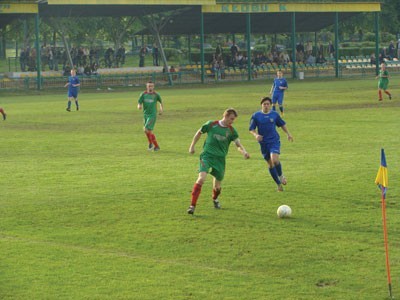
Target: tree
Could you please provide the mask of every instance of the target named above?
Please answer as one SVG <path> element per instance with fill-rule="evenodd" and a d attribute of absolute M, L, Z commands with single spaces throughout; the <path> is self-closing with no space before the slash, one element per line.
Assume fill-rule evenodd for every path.
<path fill-rule="evenodd" d="M 164 49 L 161 40 L 161 32 L 165 25 L 169 23 L 174 17 L 182 13 L 188 9 L 184 8 L 170 12 L 165 12 L 156 14 L 152 14 L 140 17 L 140 20 L 145 27 L 152 33 L 156 41 L 157 45 L 160 50 L 161 56 L 163 63 L 164 69 L 168 77 L 169 84 L 172 85 L 173 81 L 172 82 L 172 77 L 169 71 L 168 64 Z"/>

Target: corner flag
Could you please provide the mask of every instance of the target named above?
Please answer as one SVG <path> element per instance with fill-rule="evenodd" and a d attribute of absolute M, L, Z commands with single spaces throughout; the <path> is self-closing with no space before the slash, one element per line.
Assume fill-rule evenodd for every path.
<path fill-rule="evenodd" d="M 378 185 L 382 192 L 382 196 L 385 197 L 386 197 L 386 190 L 388 186 L 388 174 L 386 160 L 385 156 L 384 149 L 381 149 L 381 164 L 379 168 L 378 173 L 375 180 L 375 183 Z"/>
<path fill-rule="evenodd" d="M 382 215 L 383 223 L 384 241 L 386 256 L 386 263 L 387 275 L 389 294 L 391 299 L 393 299 L 392 292 L 391 280 L 390 271 L 389 257 L 388 246 L 388 238 L 386 218 L 386 193 L 388 185 L 388 174 L 386 160 L 385 156 L 384 149 L 381 149 L 381 164 L 379 168 L 378 173 L 375 180 L 375 184 L 377 184 L 381 191 L 382 197 L 381 196 Z"/>

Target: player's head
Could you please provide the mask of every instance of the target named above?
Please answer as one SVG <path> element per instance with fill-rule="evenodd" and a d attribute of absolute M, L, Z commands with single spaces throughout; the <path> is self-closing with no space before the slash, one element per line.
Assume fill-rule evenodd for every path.
<path fill-rule="evenodd" d="M 234 121 L 238 115 L 235 109 L 231 108 L 229 108 L 224 111 L 223 118 L 224 123 L 229 126 L 233 124 Z"/>
<path fill-rule="evenodd" d="M 152 81 L 148 81 L 146 84 L 146 88 L 148 92 L 152 92 L 154 91 L 154 87 L 155 85 Z"/>
<path fill-rule="evenodd" d="M 271 108 L 272 103 L 272 99 L 268 97 L 263 97 L 265 98 L 262 98 L 260 103 L 262 107 L 262 111 L 265 113 L 269 112 Z"/>
<path fill-rule="evenodd" d="M 71 69 L 70 74 L 71 72 L 71 76 L 76 76 L 76 70 L 75 69 Z"/>
<path fill-rule="evenodd" d="M 386 64 L 385 63 L 381 63 L 381 65 L 380 65 L 382 70 L 385 70 L 386 68 Z"/>
<path fill-rule="evenodd" d="M 282 78 L 283 74 L 283 72 L 279 70 L 277 72 L 277 76 L 278 78 Z"/>

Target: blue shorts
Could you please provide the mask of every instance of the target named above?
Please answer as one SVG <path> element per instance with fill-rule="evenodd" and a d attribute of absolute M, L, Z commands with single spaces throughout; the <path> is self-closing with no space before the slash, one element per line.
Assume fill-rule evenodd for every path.
<path fill-rule="evenodd" d="M 78 90 L 69 90 L 68 93 L 68 97 L 70 97 L 77 98 L 78 96 Z"/>
<path fill-rule="evenodd" d="M 274 93 L 272 99 L 272 104 L 276 104 L 277 103 L 281 106 L 283 103 L 284 93 Z"/>
<path fill-rule="evenodd" d="M 280 140 L 268 143 L 260 143 L 260 149 L 263 156 L 266 161 L 269 161 L 270 159 L 270 155 L 271 153 L 280 154 Z"/>

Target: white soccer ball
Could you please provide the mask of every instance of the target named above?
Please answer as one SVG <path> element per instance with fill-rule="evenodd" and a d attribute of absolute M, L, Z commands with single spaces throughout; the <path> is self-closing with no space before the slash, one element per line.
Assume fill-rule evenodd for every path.
<path fill-rule="evenodd" d="M 287 205 L 280 205 L 277 210 L 277 214 L 279 218 L 288 218 L 290 217 L 292 213 L 292 209 Z"/>

